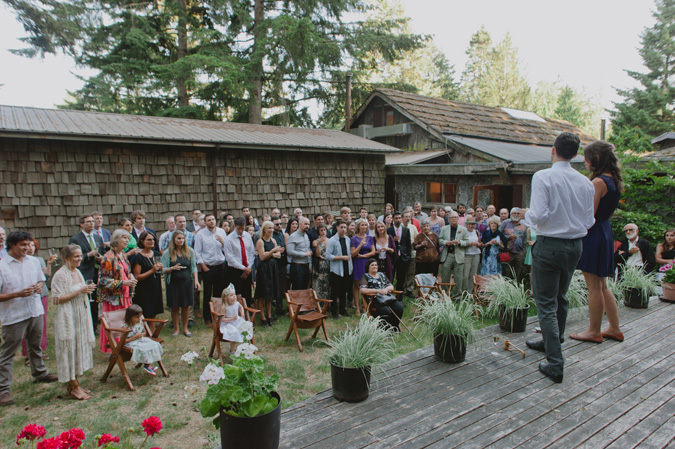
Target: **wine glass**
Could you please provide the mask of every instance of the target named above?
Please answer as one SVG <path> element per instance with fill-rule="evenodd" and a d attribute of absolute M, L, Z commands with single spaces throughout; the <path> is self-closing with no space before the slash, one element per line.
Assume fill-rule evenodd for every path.
<path fill-rule="evenodd" d="M 49 255 L 50 257 L 57 256 L 57 251 L 54 249 L 56 248 L 49 248 Z M 57 258 L 54 262 L 54 267 L 59 266 L 58 260 L 58 256 Z"/>
<path fill-rule="evenodd" d="M 153 263 L 156 264 L 161 263 L 161 256 L 158 255 L 154 255 L 153 258 Z M 155 277 L 161 277 L 162 272 L 155 272 Z"/>
<path fill-rule="evenodd" d="M 86 285 L 90 285 L 94 284 L 94 281 L 91 279 L 89 279 L 85 281 Z M 87 294 L 90 302 L 93 302 L 93 300 L 90 293 Z"/>

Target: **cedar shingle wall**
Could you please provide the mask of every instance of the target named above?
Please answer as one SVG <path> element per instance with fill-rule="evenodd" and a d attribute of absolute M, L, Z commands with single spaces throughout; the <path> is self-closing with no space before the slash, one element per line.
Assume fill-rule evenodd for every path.
<path fill-rule="evenodd" d="M 23 229 L 33 232 L 43 249 L 62 247 L 70 236 L 78 232 L 77 217 L 84 212 L 100 209 L 104 214 L 105 226 L 112 231 L 117 221 L 136 209 L 146 210 L 148 217 L 147 226 L 163 232 L 165 216 L 181 212 L 188 214 L 195 206 L 207 212 L 213 211 L 212 178 L 212 150 L 188 150 L 184 148 L 114 143 L 77 142 L 0 138 L 0 223 L 7 231 Z M 384 202 L 384 156 L 363 156 L 354 154 L 220 149 L 216 159 L 218 195 L 218 211 L 230 211 L 236 215 L 243 205 L 248 205 L 256 217 L 276 207 L 291 214 L 294 207 L 301 207 L 306 216 L 319 212 L 338 209 L 344 205 L 359 209 L 363 204 L 370 210 L 380 211 Z"/>

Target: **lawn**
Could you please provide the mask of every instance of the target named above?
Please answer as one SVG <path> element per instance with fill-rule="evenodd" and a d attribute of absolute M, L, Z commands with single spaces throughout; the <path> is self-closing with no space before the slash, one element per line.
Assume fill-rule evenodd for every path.
<path fill-rule="evenodd" d="M 213 332 L 201 321 L 192 329 L 193 337 L 171 337 L 171 329 L 165 329 L 162 334 L 166 340 L 163 360 L 171 377 L 152 377 L 140 369 L 134 369 L 131 362 L 126 364 L 136 391 L 128 391 L 117 367 L 106 384 L 99 381 L 108 363 L 107 356 L 94 349 L 94 368 L 81 378 L 81 384 L 96 394 L 91 400 L 81 402 L 68 398 L 64 384 L 35 384 L 19 353 L 15 358 L 12 391 L 15 402 L 12 406 L 0 408 L 0 447 L 7 448 L 15 446 L 15 437 L 27 423 L 37 423 L 47 428 L 47 436 L 54 436 L 72 427 L 82 428 L 87 436 L 85 447 L 94 447 L 91 442 L 95 435 L 109 433 L 121 437 L 124 443 L 130 435 L 132 445 L 127 447 L 138 447 L 143 438 L 141 423 L 148 416 L 160 416 L 164 427 L 161 432 L 150 440 L 145 447 L 159 447 L 164 449 L 211 448 L 219 444 L 219 435 L 208 419 L 203 419 L 197 407 L 207 387 L 199 383 L 199 376 L 208 362 L 207 358 Z M 283 409 L 330 387 L 330 368 L 325 358 L 326 344 L 321 338 L 311 339 L 311 330 L 300 330 L 304 353 L 299 353 L 292 335 L 288 342 L 284 341 L 290 320 L 285 317 L 278 320 L 272 328 L 257 326 L 255 336 L 261 355 L 268 363 L 270 373 L 277 373 L 280 379 L 279 388 Z M 408 333 L 404 332 L 396 336 L 397 354 L 401 355 L 430 344 L 430 340 L 423 339 L 417 340 Z M 336 334 L 348 324 L 354 327 L 359 319 L 352 315 L 348 318 L 327 321 L 329 336 Z M 46 363 L 49 370 L 56 373 L 56 364 L 51 336 L 53 315 L 49 313 L 50 348 L 46 351 L 50 358 Z M 192 367 L 180 360 L 181 355 L 191 350 L 200 354 Z M 407 302 L 403 322 L 410 326 L 414 311 L 414 304 Z M 494 324 L 495 320 L 486 320 L 481 326 Z M 223 349 L 226 354 L 229 347 L 224 343 Z M 167 312 L 158 318 L 169 317 Z"/>

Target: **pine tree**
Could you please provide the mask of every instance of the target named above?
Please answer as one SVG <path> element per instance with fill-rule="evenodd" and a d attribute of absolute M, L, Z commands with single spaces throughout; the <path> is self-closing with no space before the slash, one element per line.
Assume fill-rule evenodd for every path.
<path fill-rule="evenodd" d="M 634 88 L 627 90 L 617 89 L 618 93 L 625 98 L 623 102 L 615 103 L 616 110 L 611 112 L 613 120 L 612 126 L 616 130 L 633 127 L 640 129 L 650 136 L 655 137 L 661 134 L 675 129 L 675 87 L 673 83 L 675 72 L 675 0 L 656 0 L 656 9 L 653 13 L 656 23 L 651 27 L 644 30 L 641 41 L 642 45 L 639 52 L 648 71 L 644 73 L 633 71 L 626 72 L 640 83 L 641 87 Z"/>

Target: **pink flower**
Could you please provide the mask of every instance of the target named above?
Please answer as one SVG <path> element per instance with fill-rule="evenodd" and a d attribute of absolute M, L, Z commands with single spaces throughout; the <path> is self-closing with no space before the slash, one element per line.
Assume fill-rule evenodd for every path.
<path fill-rule="evenodd" d="M 61 445 L 61 441 L 58 436 L 53 438 L 43 440 L 37 444 L 37 449 L 64 449 L 64 446 Z"/>
<path fill-rule="evenodd" d="M 80 428 L 74 428 L 64 432 L 58 437 L 60 440 L 62 449 L 77 449 L 81 447 L 82 443 L 85 438 L 85 434 Z"/>
<path fill-rule="evenodd" d="M 159 432 L 162 428 L 162 424 L 160 418 L 152 416 L 143 421 L 142 424 L 144 430 L 149 437 Z"/>
<path fill-rule="evenodd" d="M 98 438 L 98 447 L 99 447 L 105 444 L 112 443 L 118 443 L 120 442 L 120 438 L 116 436 L 112 436 L 111 434 L 104 434 L 99 437 Z"/>
<path fill-rule="evenodd" d="M 36 440 L 38 438 L 43 438 L 46 434 L 46 429 L 42 426 L 35 424 L 29 424 L 23 428 L 21 432 L 17 437 L 16 442 L 18 446 L 20 444 L 20 440 L 25 439 L 32 441 Z"/>

